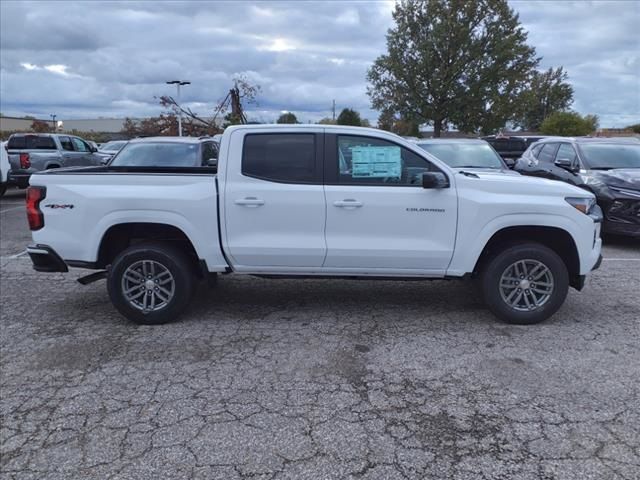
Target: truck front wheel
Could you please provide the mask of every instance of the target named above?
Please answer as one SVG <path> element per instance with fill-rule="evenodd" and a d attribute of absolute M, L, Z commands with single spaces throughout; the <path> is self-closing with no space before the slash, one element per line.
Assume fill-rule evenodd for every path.
<path fill-rule="evenodd" d="M 523 325 L 539 323 L 550 317 L 561 307 L 568 293 L 569 277 L 566 265 L 554 251 L 543 245 L 535 243 L 528 243 L 508 247 L 496 255 L 486 264 L 481 277 L 483 295 L 490 310 L 499 318 L 509 323 Z"/>
<path fill-rule="evenodd" d="M 163 324 L 174 320 L 186 309 L 194 290 L 194 280 L 193 269 L 186 254 L 178 249 L 164 243 L 147 243 L 133 246 L 120 253 L 112 263 L 107 279 L 107 287 L 112 303 L 126 318 L 139 324 Z"/>

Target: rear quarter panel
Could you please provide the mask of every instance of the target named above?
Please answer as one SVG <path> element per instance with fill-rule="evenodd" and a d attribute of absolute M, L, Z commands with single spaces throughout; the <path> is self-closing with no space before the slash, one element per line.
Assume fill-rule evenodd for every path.
<path fill-rule="evenodd" d="M 100 243 L 106 231 L 111 227 L 118 224 L 140 222 L 166 224 L 180 229 L 191 241 L 199 258 L 205 260 L 210 271 L 222 271 L 227 266 L 219 246 L 215 175 L 181 174 L 84 173 L 59 174 L 38 174 L 31 177 L 31 184 L 45 186 L 47 190 L 46 196 L 39 206 L 44 214 L 45 227 L 32 233 L 34 242 L 49 245 L 65 260 L 92 262 L 97 260 Z"/>

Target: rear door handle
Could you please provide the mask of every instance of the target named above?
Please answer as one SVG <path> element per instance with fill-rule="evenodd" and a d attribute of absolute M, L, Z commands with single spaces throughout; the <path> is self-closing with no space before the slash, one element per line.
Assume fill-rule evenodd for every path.
<path fill-rule="evenodd" d="M 265 204 L 264 200 L 259 199 L 255 197 L 246 197 L 243 199 L 239 199 L 235 200 L 235 204 L 238 205 L 250 207 L 257 207 Z"/>
<path fill-rule="evenodd" d="M 336 201 L 334 202 L 334 206 L 342 208 L 358 208 L 363 206 L 363 203 L 354 199 L 347 199 L 340 201 Z"/>

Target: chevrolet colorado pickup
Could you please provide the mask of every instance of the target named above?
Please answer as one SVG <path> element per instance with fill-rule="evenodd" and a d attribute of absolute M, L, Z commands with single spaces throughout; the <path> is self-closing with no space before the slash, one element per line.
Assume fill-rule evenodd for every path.
<path fill-rule="evenodd" d="M 410 279 L 477 278 L 489 309 L 506 322 L 525 324 L 538 323 L 555 313 L 565 300 L 569 286 L 582 290 L 587 275 L 600 264 L 602 214 L 590 192 L 567 184 L 492 169 L 451 167 L 410 141 L 381 130 L 356 127 L 313 125 L 246 125 L 227 128 L 221 140 L 217 166 L 181 167 L 180 148 L 174 148 L 175 165 L 165 161 L 161 166 L 114 164 L 98 167 L 53 170 L 33 175 L 27 195 L 27 214 L 34 242 L 27 250 L 37 271 L 66 272 L 70 266 L 97 270 L 81 280 L 81 284 L 106 276 L 108 293 L 116 309 L 135 323 L 156 324 L 174 320 L 188 305 L 197 280 L 221 274 L 245 274 L 272 278 L 333 277 L 381 279 Z M 185 138 L 167 138 L 150 144 L 164 142 L 178 144 L 193 141 Z"/>

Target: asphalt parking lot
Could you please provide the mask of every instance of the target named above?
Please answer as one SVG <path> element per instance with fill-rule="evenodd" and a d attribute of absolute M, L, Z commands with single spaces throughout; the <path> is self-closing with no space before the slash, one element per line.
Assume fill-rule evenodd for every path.
<path fill-rule="evenodd" d="M 29 479 L 115 478 L 290 479 L 640 479 L 640 244 L 619 239 L 606 243 L 603 263 L 583 292 L 572 291 L 560 312 L 543 324 L 526 327 L 501 324 L 485 309 L 469 282 L 382 282 L 329 280 L 279 281 L 234 277 L 222 278 L 215 289 L 202 288 L 182 322 L 156 327 L 136 326 L 123 319 L 110 304 L 103 281 L 82 287 L 74 280 L 86 273 L 78 269 L 66 274 L 36 274 L 22 251 L 30 239 L 25 218 L 23 192 L 11 191 L 0 201 L 1 389 L 0 472 L 4 478 Z"/>

